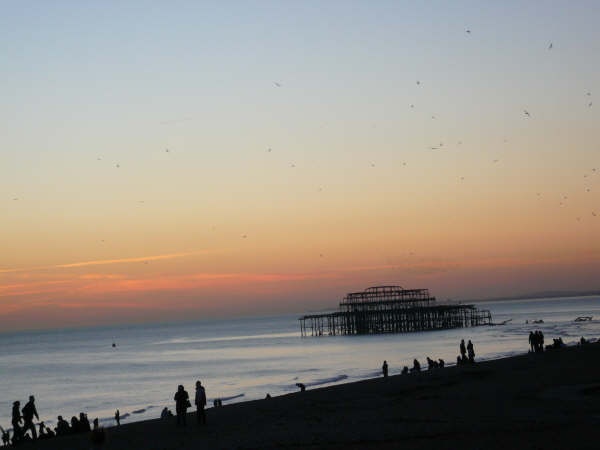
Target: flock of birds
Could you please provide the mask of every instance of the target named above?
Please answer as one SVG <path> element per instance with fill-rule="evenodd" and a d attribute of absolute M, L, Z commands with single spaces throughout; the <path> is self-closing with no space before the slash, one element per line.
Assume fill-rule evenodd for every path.
<path fill-rule="evenodd" d="M 193 120 L 189 117 L 185 117 L 185 118 L 160 122 L 163 125 L 170 125 Z M 431 150 L 442 150 L 448 148 L 444 146 L 444 142 L 439 142 L 438 144 L 430 146 L 426 149 Z M 272 81 L 275 88 L 279 89 L 283 87 L 283 83 L 280 81 Z M 592 94 L 588 91 L 586 95 L 589 99 L 587 105 L 590 109 L 593 104 L 591 98 Z M 523 114 L 525 118 L 532 118 L 532 115 L 528 109 L 523 109 Z M 568 197 L 564 195 L 559 204 L 560 207 L 564 206 Z M 114 162 L 114 166 L 116 169 L 120 169 L 122 165 L 118 162 Z M 591 169 L 591 174 L 594 175 L 598 174 L 596 167 Z M 549 51 L 553 49 L 554 45 L 551 41 L 547 48 Z M 265 150 L 268 154 L 273 152 L 273 148 L 269 147 Z M 466 29 L 465 33 L 471 36 L 472 32 L 471 29 Z M 421 80 L 416 80 L 416 86 L 422 86 Z M 596 210 L 591 212 L 592 217 L 597 217 Z M 170 148 L 165 148 L 164 153 L 171 153 Z M 376 167 L 375 162 L 371 162 L 369 166 L 373 168 Z M 296 164 L 292 162 L 289 166 L 292 168 L 296 168 Z M 500 159 L 494 159 L 491 163 L 497 164 Z M 414 103 L 411 103 L 409 108 L 414 109 L 415 107 Z M 539 191 L 536 198 L 541 199 L 541 193 Z M 324 189 L 320 185 L 317 190 L 320 192 Z M 459 180 L 464 181 L 465 177 L 460 175 Z M 585 192 L 591 192 L 590 188 L 586 187 Z M 580 221 L 582 217 L 578 216 L 575 220 Z M 456 145 L 461 145 L 463 141 L 458 141 Z M 13 200 L 18 201 L 20 197 L 14 197 Z M 138 203 L 143 204 L 145 200 L 139 200 Z M 436 116 L 432 114 L 431 119 L 435 120 Z M 101 161 L 102 157 L 98 156 L 96 160 Z M 247 235 L 243 233 L 242 238 L 246 239 Z M 401 165 L 406 166 L 407 162 L 402 162 Z M 588 178 L 588 174 L 584 174 L 584 178 Z M 507 142 L 506 138 L 503 142 Z"/>

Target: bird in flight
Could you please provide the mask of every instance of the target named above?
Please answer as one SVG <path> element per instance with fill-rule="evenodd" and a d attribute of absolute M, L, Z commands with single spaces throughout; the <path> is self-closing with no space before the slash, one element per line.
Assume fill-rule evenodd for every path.
<path fill-rule="evenodd" d="M 115 166 L 116 168 L 120 168 L 120 164 L 116 164 Z"/>
<path fill-rule="evenodd" d="M 548 50 L 551 50 L 553 47 L 553 43 L 550 43 L 548 47 Z"/>
<path fill-rule="evenodd" d="M 411 103 L 410 108 L 414 108 L 414 104 L 412 104 Z"/>
<path fill-rule="evenodd" d="M 169 153 L 170 151 L 168 148 L 166 150 L 165 148 L 165 152 Z"/>
<path fill-rule="evenodd" d="M 274 85 L 277 87 L 281 87 L 282 86 L 281 83 L 277 82 L 274 82 Z"/>
<path fill-rule="evenodd" d="M 245 233 L 243 236 L 242 234 L 242 238 L 245 238 L 243 239 L 247 238 L 247 236 Z"/>
<path fill-rule="evenodd" d="M 416 82 L 417 85 L 420 85 L 420 81 L 418 79 Z"/>
<path fill-rule="evenodd" d="M 272 148 L 268 148 L 267 151 L 268 152 L 272 152 Z"/>
<path fill-rule="evenodd" d="M 435 150 L 439 149 L 439 147 L 429 147 L 430 150 Z"/>
<path fill-rule="evenodd" d="M 528 117 L 530 117 L 530 113 L 526 110 L 524 110 L 524 114 Z"/>
<path fill-rule="evenodd" d="M 466 33 L 470 34 L 472 32 L 470 31 L 472 30 L 468 29 L 467 28 Z"/>
<path fill-rule="evenodd" d="M 296 166 L 296 165 L 292 163 L 290 167 L 295 168 Z"/>
<path fill-rule="evenodd" d="M 592 102 L 591 101 L 588 105 L 588 107 L 591 107 L 592 106 Z"/>

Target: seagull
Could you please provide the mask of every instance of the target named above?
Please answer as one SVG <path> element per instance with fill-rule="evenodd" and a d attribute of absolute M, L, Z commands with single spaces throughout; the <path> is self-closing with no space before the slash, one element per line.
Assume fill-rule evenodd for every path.
<path fill-rule="evenodd" d="M 553 43 L 550 43 L 548 49 L 549 50 L 551 50 L 553 47 Z"/>
<path fill-rule="evenodd" d="M 274 85 L 277 87 L 281 87 L 282 86 L 281 83 L 277 82 L 274 82 Z"/>
<path fill-rule="evenodd" d="M 410 104 L 410 108 L 414 108 L 414 104 Z"/>
<path fill-rule="evenodd" d="M 167 149 L 169 148 L 165 149 L 165 152 L 169 153 L 169 149 Z"/>
<path fill-rule="evenodd" d="M 432 119 L 435 119 L 435 116 L 431 116 Z"/>
<path fill-rule="evenodd" d="M 371 163 L 371 167 L 375 167 L 375 164 L 373 163 Z"/>
<path fill-rule="evenodd" d="M 296 166 L 296 165 L 292 163 L 290 167 L 295 168 Z"/>
<path fill-rule="evenodd" d="M 587 96 L 591 96 L 591 92 L 587 92 Z"/>
<path fill-rule="evenodd" d="M 267 151 L 268 152 L 272 152 L 272 148 L 268 148 Z"/>
<path fill-rule="evenodd" d="M 524 114 L 529 117 L 530 117 L 530 113 L 526 110 L 524 110 Z"/>
<path fill-rule="evenodd" d="M 118 164 L 115 165 L 116 168 L 120 168 L 120 165 Z"/>
<path fill-rule="evenodd" d="M 430 150 L 435 150 L 439 149 L 439 147 L 429 147 Z"/>
<path fill-rule="evenodd" d="M 418 79 L 416 82 L 417 85 L 420 85 L 420 81 Z"/>
<path fill-rule="evenodd" d="M 466 33 L 470 34 L 472 32 L 470 31 L 472 30 L 468 29 L 467 28 Z"/>
<path fill-rule="evenodd" d="M 101 157 L 97 157 L 97 159 L 99 162 L 102 158 Z"/>
<path fill-rule="evenodd" d="M 591 107 L 592 106 L 592 102 L 591 101 L 588 105 L 588 107 Z"/>
<path fill-rule="evenodd" d="M 16 201 L 20 200 L 18 199 L 20 198 L 14 198 L 11 200 Z"/>
<path fill-rule="evenodd" d="M 496 163 L 500 160 L 496 159 L 492 161 L 494 162 L 492 163 Z"/>
<path fill-rule="evenodd" d="M 245 233 L 243 236 L 242 234 L 242 238 L 245 238 L 243 239 L 247 238 L 247 236 Z"/>

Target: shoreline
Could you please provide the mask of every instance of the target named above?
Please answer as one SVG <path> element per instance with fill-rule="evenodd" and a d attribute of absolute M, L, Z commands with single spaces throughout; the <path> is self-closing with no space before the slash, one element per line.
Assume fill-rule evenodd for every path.
<path fill-rule="evenodd" d="M 175 427 L 175 417 L 167 420 L 153 419 L 105 428 L 106 442 L 99 448 L 116 450 L 136 448 L 155 449 L 228 448 L 329 448 L 396 448 L 410 443 L 410 448 L 596 448 L 600 435 L 600 343 L 596 342 L 582 347 L 569 347 L 537 354 L 526 354 L 479 362 L 472 365 L 454 366 L 408 375 L 393 375 L 385 379 L 381 377 L 294 392 L 262 400 L 245 401 L 206 410 L 207 426 L 197 426 L 195 413 L 187 413 L 188 427 Z M 82 434 L 29 443 L 22 448 L 58 449 L 89 449 L 91 445 L 88 434 Z"/>

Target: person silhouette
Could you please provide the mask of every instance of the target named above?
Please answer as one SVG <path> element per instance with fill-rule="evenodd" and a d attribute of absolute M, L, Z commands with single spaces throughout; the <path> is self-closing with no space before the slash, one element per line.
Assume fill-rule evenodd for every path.
<path fill-rule="evenodd" d="M 533 332 L 534 331 L 530 331 L 529 336 L 529 341 L 531 352 L 534 352 L 535 350 L 535 336 Z"/>
<path fill-rule="evenodd" d="M 57 436 L 61 436 L 70 434 L 70 428 L 68 423 L 60 414 L 57 418 L 56 434 Z"/>
<path fill-rule="evenodd" d="M 31 430 L 32 437 L 34 440 L 37 439 L 37 434 L 35 426 L 33 423 L 33 419 L 34 415 L 39 421 L 39 417 L 35 405 L 35 400 L 33 395 L 29 395 L 29 400 L 23 408 L 22 410 L 24 423 L 23 428 L 23 432 L 24 434 L 27 430 Z"/>
<path fill-rule="evenodd" d="M 20 408 L 20 401 L 14 401 L 12 409 L 12 418 L 11 422 L 13 427 L 13 442 L 21 440 L 22 434 L 22 430 L 20 424 L 22 418 Z"/>
<path fill-rule="evenodd" d="M 10 436 L 9 431 L 5 430 L 0 426 L 0 431 L 2 435 L 2 440 L 3 446 L 8 447 L 8 446 L 10 442 Z"/>
<path fill-rule="evenodd" d="M 460 351 L 460 353 L 463 360 L 466 360 L 466 353 L 467 353 L 465 344 L 464 339 L 461 339 L 460 346 L 459 345 Z"/>
<path fill-rule="evenodd" d="M 205 415 L 206 397 L 205 389 L 199 380 L 196 383 L 195 403 L 197 408 L 197 420 L 198 424 L 203 423 L 201 424 L 206 424 L 206 413 Z"/>
<path fill-rule="evenodd" d="M 471 341 L 472 340 L 469 340 L 467 346 L 468 355 L 468 359 L 470 363 L 474 363 L 475 354 L 474 349 L 474 347 Z"/>
<path fill-rule="evenodd" d="M 382 369 L 383 377 L 386 378 L 388 377 L 388 364 L 386 360 L 384 360 L 382 367 Z"/>
<path fill-rule="evenodd" d="M 413 368 L 410 369 L 411 372 L 420 372 L 421 368 L 419 361 L 416 359 L 414 359 L 413 364 Z"/>
<path fill-rule="evenodd" d="M 119 409 L 117 409 L 114 416 L 117 426 L 120 426 L 120 413 Z"/>
<path fill-rule="evenodd" d="M 187 408 L 191 405 L 189 399 L 189 394 L 185 390 L 183 385 L 179 385 L 174 397 L 176 403 L 177 425 L 181 425 L 186 426 L 186 420 Z"/>

